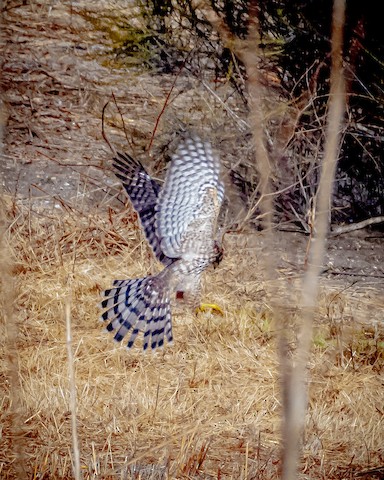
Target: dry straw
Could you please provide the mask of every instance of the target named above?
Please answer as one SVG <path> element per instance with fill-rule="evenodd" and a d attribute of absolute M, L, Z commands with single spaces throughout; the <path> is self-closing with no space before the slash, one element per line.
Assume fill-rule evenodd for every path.
<path fill-rule="evenodd" d="M 98 321 L 99 292 L 115 278 L 142 275 L 156 269 L 131 210 L 111 209 L 109 213 L 45 215 L 35 216 L 22 205 L 12 212 L 12 202 L 8 202 L 7 255 L 15 260 L 12 269 L 15 297 L 11 325 L 3 318 L 3 328 L 17 324 L 20 332 L 10 345 L 2 335 L 3 351 L 18 356 L 18 365 L 11 372 L 3 361 L 2 379 L 3 401 L 1 415 L 3 447 L 0 460 L 2 478 L 19 478 L 20 454 L 29 477 L 73 478 L 73 436 L 76 431 L 71 419 L 76 418 L 82 478 L 275 478 L 279 475 L 282 403 L 275 330 L 269 299 L 264 294 L 271 286 L 260 278 L 261 264 L 257 261 L 263 250 L 261 237 L 253 235 L 229 235 L 226 239 L 226 257 L 219 269 L 207 273 L 203 300 L 217 302 L 224 310 L 224 316 L 178 312 L 174 318 L 175 344 L 154 355 L 143 355 L 138 347 L 129 352 L 122 346 L 115 346 Z M 352 472 L 380 464 L 383 432 L 381 375 L 383 366 L 381 326 L 355 323 L 358 309 L 362 318 L 373 318 L 379 311 L 381 297 L 373 290 L 369 302 L 365 292 L 352 287 L 346 289 L 328 282 L 321 294 L 312 354 L 310 358 L 309 410 L 306 433 L 303 439 L 303 462 L 300 468 L 313 478 L 339 478 L 342 472 Z M 274 282 L 283 306 L 285 297 L 299 301 L 300 278 L 297 271 L 286 268 L 283 263 Z M 73 406 L 73 385 L 68 379 L 68 353 L 63 311 L 71 295 L 72 366 L 75 371 L 77 406 Z M 281 259 L 288 247 L 286 236 L 281 245 Z M 15 417 L 13 399 L 18 399 L 19 406 Z"/>

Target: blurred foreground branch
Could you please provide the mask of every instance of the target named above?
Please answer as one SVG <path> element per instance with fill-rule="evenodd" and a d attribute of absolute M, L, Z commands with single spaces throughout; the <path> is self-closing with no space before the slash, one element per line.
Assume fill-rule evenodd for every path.
<path fill-rule="evenodd" d="M 315 212 L 315 235 L 310 247 L 308 267 L 303 279 L 301 304 L 302 314 L 297 351 L 292 360 L 287 356 L 287 341 L 284 331 L 284 315 L 277 303 L 278 294 L 270 288 L 271 300 L 274 316 L 281 328 L 280 349 L 282 371 L 284 416 L 283 423 L 283 452 L 282 479 L 287 480 L 296 479 L 300 457 L 300 443 L 305 421 L 307 390 L 306 372 L 311 348 L 312 328 L 318 294 L 319 276 L 321 271 L 329 225 L 331 197 L 340 143 L 340 133 L 345 105 L 345 99 L 342 54 L 345 0 L 335 0 L 333 14 L 331 87 L 328 105 L 329 107 L 324 156 Z M 223 19 L 205 2 L 196 2 L 196 7 L 200 8 L 221 37 L 223 44 L 232 51 L 242 61 L 247 73 L 247 88 L 249 108 L 249 119 L 259 179 L 260 210 L 263 221 L 263 231 L 269 251 L 265 252 L 262 260 L 266 279 L 272 286 L 275 275 L 275 261 L 272 250 L 272 241 L 273 199 L 271 183 L 272 170 L 266 146 L 262 99 L 259 76 L 260 72 L 260 29 L 258 17 L 258 1 L 250 1 L 248 15 L 248 35 L 245 41 L 233 35 Z"/>
<path fill-rule="evenodd" d="M 11 423 L 10 427 L 12 443 L 11 447 L 12 451 L 14 472 L 17 478 L 21 480 L 27 478 L 25 467 L 25 436 L 20 395 L 21 387 L 19 373 L 18 333 L 18 327 L 17 318 L 14 305 L 17 294 L 16 286 L 13 275 L 13 264 L 8 244 L 7 230 L 9 225 L 2 189 L 0 191 L 0 291 L 1 321 L 5 323 L 6 345 L 5 355 L 7 367 L 7 379 L 9 386 L 10 409 L 11 413 L 10 419 Z M 0 96 L 0 158 L 3 154 L 3 139 L 6 122 L 5 107 Z"/>
<path fill-rule="evenodd" d="M 301 304 L 302 312 L 302 322 L 296 355 L 288 372 L 289 378 L 285 379 L 284 389 L 285 409 L 283 435 L 284 440 L 283 475 L 283 480 L 292 480 L 297 478 L 297 472 L 300 455 L 300 444 L 301 436 L 305 423 L 305 414 L 307 406 L 307 369 L 310 352 L 314 317 L 316 308 L 319 286 L 319 276 L 321 272 L 330 220 L 330 212 L 332 191 L 340 145 L 340 136 L 345 106 L 345 95 L 342 59 L 343 34 L 345 11 L 345 0 L 334 0 L 332 35 L 332 67 L 331 71 L 329 105 L 324 156 L 316 204 L 314 229 L 315 235 L 310 245 L 308 266 L 303 279 Z"/>

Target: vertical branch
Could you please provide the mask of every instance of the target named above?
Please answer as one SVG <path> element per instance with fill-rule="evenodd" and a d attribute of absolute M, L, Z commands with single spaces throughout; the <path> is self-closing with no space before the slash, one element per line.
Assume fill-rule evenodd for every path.
<path fill-rule="evenodd" d="M 271 194 L 271 176 L 272 170 L 266 146 L 265 131 L 265 125 L 263 111 L 262 89 L 260 83 L 260 51 L 259 47 L 260 41 L 260 29 L 258 13 L 258 2 L 254 0 L 250 2 L 249 11 L 248 34 L 247 38 L 242 47 L 237 53 L 246 68 L 249 109 L 249 120 L 252 132 L 252 138 L 256 161 L 256 165 L 260 179 L 259 183 L 260 203 L 263 230 L 267 233 L 271 233 L 273 213 L 273 198 Z"/>
<path fill-rule="evenodd" d="M 310 246 L 308 267 L 303 279 L 301 304 L 302 308 L 302 323 L 296 355 L 295 367 L 291 369 L 290 379 L 285 385 L 285 423 L 283 429 L 284 446 L 283 461 L 283 480 L 292 480 L 297 478 L 297 472 L 300 450 L 299 446 L 301 434 L 304 428 L 307 399 L 307 390 L 306 371 L 309 359 L 314 318 L 319 286 L 319 277 L 322 267 L 329 224 L 332 189 L 335 173 L 340 142 L 340 134 L 345 106 L 344 80 L 342 62 L 343 33 L 345 10 L 345 0 L 334 0 L 331 55 L 332 61 L 328 115 L 324 156 L 317 198 L 314 227 L 315 237 Z"/>
<path fill-rule="evenodd" d="M 340 131 L 345 105 L 344 83 L 342 65 L 342 45 L 344 21 L 345 0 L 334 0 L 332 39 L 332 59 L 331 82 L 325 150 L 319 187 L 314 226 L 315 238 L 310 247 L 308 268 L 304 276 L 301 301 L 302 311 L 302 322 L 296 354 L 293 362 L 289 361 L 287 351 L 287 340 L 281 327 L 280 350 L 283 384 L 283 403 L 284 407 L 283 432 L 283 459 L 282 476 L 284 480 L 296 480 L 300 454 L 300 440 L 304 425 L 306 408 L 306 372 L 310 351 L 313 321 L 317 299 L 320 272 L 325 250 L 325 245 L 329 224 L 330 202 L 340 139 Z M 263 227 L 266 243 L 270 249 L 263 257 L 264 269 L 267 280 L 271 280 L 275 277 L 274 258 L 271 254 L 272 236 L 273 204 L 271 184 L 272 169 L 266 147 L 263 114 L 263 107 L 259 76 L 260 56 L 259 46 L 260 36 L 257 0 L 250 0 L 249 13 L 248 38 L 244 41 L 234 36 L 225 22 L 205 1 L 195 2 L 219 34 L 225 46 L 233 51 L 243 63 L 247 72 L 247 85 L 250 111 L 249 118 L 252 131 L 252 137 L 260 181 L 259 185 L 260 205 L 263 221 Z M 277 303 L 278 296 L 273 291 L 273 285 L 271 281 L 271 303 L 276 321 L 283 327 L 284 315 Z"/>
<path fill-rule="evenodd" d="M 248 15 L 248 33 L 245 41 L 233 35 L 225 21 L 209 6 L 207 1 L 196 2 L 196 8 L 199 7 L 218 33 L 224 45 L 232 51 L 242 61 L 247 73 L 247 79 L 246 83 L 248 95 L 249 113 L 249 122 L 252 134 L 252 141 L 255 154 L 255 163 L 259 176 L 259 182 L 258 189 L 260 196 L 259 206 L 261 211 L 261 219 L 265 243 L 268 248 L 263 253 L 262 259 L 266 280 L 271 281 L 275 276 L 275 265 L 274 258 L 269 247 L 272 245 L 273 199 L 271 182 L 272 170 L 266 145 L 265 126 L 263 110 L 263 102 L 259 71 L 261 62 L 260 39 L 259 7 L 258 0 L 250 0 Z M 271 289 L 271 302 L 273 300 L 273 293 Z M 273 284 L 269 282 L 272 289 Z"/>
<path fill-rule="evenodd" d="M 0 197 L 0 261 L 1 289 L 0 294 L 1 312 L 2 320 L 5 324 L 5 333 L 6 337 L 5 346 L 5 356 L 7 364 L 7 370 L 9 385 L 9 398 L 10 404 L 9 408 L 11 437 L 11 449 L 14 456 L 14 470 L 17 478 L 22 480 L 27 478 L 27 474 L 25 468 L 26 463 L 25 454 L 25 436 L 23 420 L 21 397 L 21 389 L 19 373 L 18 338 L 19 331 L 14 306 L 17 294 L 16 287 L 12 272 L 12 263 L 10 259 L 11 255 L 7 243 L 6 232 L 7 222 L 4 202 Z"/>
<path fill-rule="evenodd" d="M 75 480 L 81 480 L 80 455 L 77 428 L 77 416 L 76 391 L 74 361 L 72 349 L 71 317 L 70 306 L 69 300 L 66 301 L 65 308 L 66 332 L 66 338 L 68 362 L 68 368 L 70 392 L 70 406 L 71 416 L 72 438 L 72 444 L 74 459 L 74 476 Z"/>
<path fill-rule="evenodd" d="M 27 479 L 25 451 L 25 435 L 22 410 L 20 377 L 19 372 L 18 339 L 18 324 L 14 306 L 17 296 L 17 288 L 14 280 L 12 256 L 8 244 L 7 232 L 8 226 L 7 209 L 3 199 L 3 192 L 0 188 L 0 299 L 2 320 L 5 324 L 5 360 L 7 364 L 7 370 L 9 385 L 9 407 L 11 438 L 11 450 L 13 458 L 14 473 L 19 480 Z M 3 153 L 4 137 L 7 118 L 6 106 L 0 90 L 0 157 Z M 0 32 L 5 33 L 3 13 L 4 5 L 0 0 Z M 1 37 L 1 48 L 9 39 Z"/>
<path fill-rule="evenodd" d="M 266 244 L 270 244 L 268 236 L 272 234 L 273 206 L 273 200 L 271 184 L 272 169 L 266 146 L 265 125 L 263 111 L 263 103 L 259 72 L 261 59 L 260 44 L 259 6 L 257 0 L 250 0 L 248 15 L 248 34 L 245 40 L 235 37 L 225 22 L 210 6 L 206 0 L 194 2 L 195 8 L 199 8 L 218 33 L 224 45 L 233 52 L 243 63 L 247 73 L 247 86 L 249 109 L 249 121 L 251 128 L 253 145 L 255 153 L 255 164 L 260 177 L 259 186 L 260 200 L 259 204 L 261 212 L 262 226 L 267 239 Z M 267 268 L 267 275 L 269 279 L 273 278 L 273 265 L 267 257 L 265 264 Z"/>

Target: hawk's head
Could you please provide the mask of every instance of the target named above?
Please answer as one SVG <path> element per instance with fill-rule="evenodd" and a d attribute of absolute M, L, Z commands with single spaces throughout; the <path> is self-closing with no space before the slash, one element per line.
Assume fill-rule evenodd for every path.
<path fill-rule="evenodd" d="M 215 241 L 214 244 L 214 252 L 212 264 L 215 269 L 221 262 L 223 258 L 224 249 L 223 248 L 221 242 Z"/>

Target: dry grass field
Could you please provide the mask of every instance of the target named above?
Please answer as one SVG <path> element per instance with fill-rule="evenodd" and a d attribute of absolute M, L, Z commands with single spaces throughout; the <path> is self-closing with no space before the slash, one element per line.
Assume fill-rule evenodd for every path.
<path fill-rule="evenodd" d="M 3 82 L 7 88 L 8 119 L 2 170 L 4 177 L 1 226 L 0 409 L 0 479 L 73 479 L 73 435 L 77 440 L 83 479 L 278 479 L 281 468 L 281 437 L 282 403 L 278 335 L 281 325 L 276 323 L 261 260 L 267 249 L 277 256 L 276 302 L 280 305 L 293 350 L 296 344 L 295 324 L 308 239 L 303 235 L 275 231 L 275 245 L 267 245 L 261 233 L 228 234 L 224 239 L 225 257 L 219 268 L 206 273 L 202 301 L 219 304 L 224 313 L 177 311 L 174 316 L 174 344 L 156 353 L 142 353 L 139 342 L 131 351 L 115 343 L 99 321 L 100 292 L 115 279 L 142 276 L 158 271 L 131 207 L 116 200 L 116 183 L 108 169 L 111 157 L 100 132 L 100 112 L 113 86 L 138 150 L 148 136 L 173 78 L 151 79 L 148 74 L 129 79 L 79 55 L 100 39 L 76 14 L 74 2 L 34 2 L 7 10 L 6 27 L 12 45 L 4 53 L 6 67 Z M 323 273 L 309 366 L 308 404 L 300 479 L 378 479 L 384 476 L 384 328 L 383 239 L 359 233 L 329 240 L 327 263 L 329 269 Z M 200 102 L 201 112 L 209 111 L 209 122 L 218 115 L 210 95 L 192 90 L 187 93 L 181 87 L 172 108 L 188 107 L 190 98 Z M 108 118 L 111 138 L 119 147 L 125 143 L 118 115 Z M 71 400 L 71 388 L 75 387 L 76 405 Z M 69 323 L 72 342 L 67 340 Z M 69 379 L 74 369 L 74 385 Z"/>
<path fill-rule="evenodd" d="M 69 214 L 32 216 L 19 207 L 10 219 L 3 255 L 14 259 L 9 271 L 3 271 L 3 288 L 8 296 L 3 299 L 8 315 L 1 325 L 2 361 L 1 455 L 0 466 L 1 478 L 15 478 L 19 453 L 30 478 L 72 478 L 72 439 L 65 310 L 70 308 L 77 402 L 77 425 L 83 478 L 275 478 L 279 475 L 281 404 L 276 336 L 257 261 L 262 253 L 260 235 L 230 237 L 226 242 L 227 255 L 220 267 L 206 276 L 203 300 L 219 303 L 225 314 L 179 312 L 174 317 L 174 344 L 155 354 L 143 354 L 138 346 L 130 351 L 114 343 L 97 319 L 99 294 L 113 279 L 146 274 L 156 267 L 130 210 L 108 216 Z M 383 463 L 383 340 L 381 327 L 382 293 L 373 289 L 360 293 L 358 289 L 329 284 L 323 287 L 310 365 L 309 407 L 304 444 L 303 478 L 353 478 L 354 473 Z M 294 299 L 300 276 L 287 266 L 281 269 L 281 294 Z M 286 308 L 287 317 L 294 315 L 294 307 Z M 287 237 L 281 258 L 286 259 Z M 12 279 L 12 291 L 6 284 Z"/>

